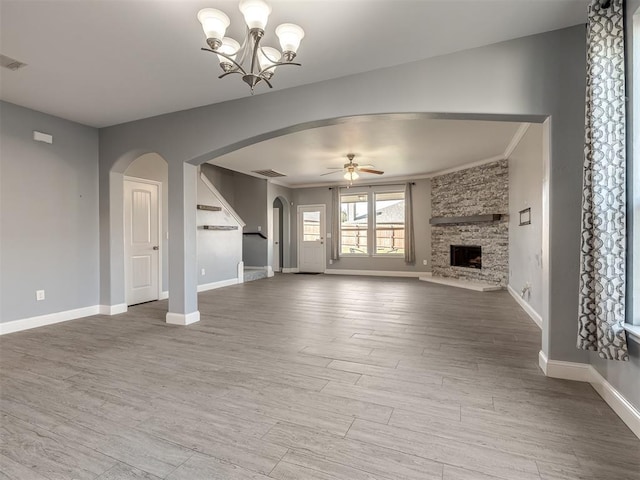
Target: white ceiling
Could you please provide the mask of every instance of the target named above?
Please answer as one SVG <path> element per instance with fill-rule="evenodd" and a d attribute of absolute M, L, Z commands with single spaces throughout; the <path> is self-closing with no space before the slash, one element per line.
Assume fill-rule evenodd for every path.
<path fill-rule="evenodd" d="M 204 45 L 204 36 L 195 15 L 203 7 L 221 8 L 232 18 L 229 35 L 239 40 L 243 24 L 236 0 L 41 0 L 0 0 L 0 53 L 29 64 L 16 72 L 0 69 L 0 99 L 93 126 L 100 127 L 237 98 L 249 95 L 248 89 L 236 76 L 218 80 L 219 69 L 213 55 L 199 50 Z M 264 44 L 278 46 L 272 29 L 281 22 L 299 23 L 307 32 L 297 57 L 303 67 L 280 68 L 273 79 L 275 88 L 280 89 L 366 71 L 574 25 L 586 21 L 586 0 L 305 0 L 270 0 L 273 8 Z M 337 163 L 346 146 L 335 146 Z"/>
<path fill-rule="evenodd" d="M 251 171 L 271 169 L 287 175 L 276 179 L 274 183 L 292 187 L 341 183 L 346 184 L 341 173 L 320 176 L 330 171 L 327 167 L 339 167 L 347 162 L 346 153 L 356 153 L 355 162 L 361 165 L 370 164 L 385 172 L 382 176 L 363 173 L 357 183 L 387 182 L 394 179 L 425 176 L 479 162 L 501 159 L 512 145 L 512 141 L 517 138 L 521 123 L 470 120 L 414 119 L 393 119 L 385 117 L 371 117 L 364 121 L 315 128 L 271 139 L 240 149 L 212 160 L 212 164 L 262 178 Z"/>

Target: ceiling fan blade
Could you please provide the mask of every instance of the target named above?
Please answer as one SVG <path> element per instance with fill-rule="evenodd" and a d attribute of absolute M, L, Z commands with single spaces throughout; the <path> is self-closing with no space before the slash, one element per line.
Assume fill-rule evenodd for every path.
<path fill-rule="evenodd" d="M 326 167 L 327 169 L 336 170 L 341 170 L 345 167 Z"/>
<path fill-rule="evenodd" d="M 384 172 L 379 170 L 375 170 L 366 168 L 359 168 L 358 170 L 361 172 L 370 173 L 380 175 L 384 174 Z"/>
<path fill-rule="evenodd" d="M 322 174 L 320 174 L 320 176 L 324 176 L 333 174 L 337 173 L 341 173 L 341 171 L 342 169 Z"/>

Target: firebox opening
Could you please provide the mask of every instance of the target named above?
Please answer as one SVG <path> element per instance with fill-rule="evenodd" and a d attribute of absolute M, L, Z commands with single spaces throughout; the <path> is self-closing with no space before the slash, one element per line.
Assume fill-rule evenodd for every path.
<path fill-rule="evenodd" d="M 451 266 L 463 267 L 481 269 L 482 267 L 482 259 L 481 246 L 454 245 L 450 245 L 450 262 Z"/>

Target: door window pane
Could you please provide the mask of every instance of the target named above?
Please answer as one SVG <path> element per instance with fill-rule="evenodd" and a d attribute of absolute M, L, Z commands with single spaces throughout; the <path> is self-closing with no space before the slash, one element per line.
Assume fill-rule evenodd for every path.
<path fill-rule="evenodd" d="M 317 211 L 313 212 L 303 211 L 303 241 L 317 241 L 321 239 L 320 232 L 320 212 Z"/>
<path fill-rule="evenodd" d="M 390 254 L 404 254 L 404 246 L 405 218 L 404 213 L 405 205 L 403 192 L 391 192 L 387 193 L 375 193 L 375 222 L 376 248 L 375 253 L 379 255 Z"/>
<path fill-rule="evenodd" d="M 341 254 L 368 255 L 368 250 L 367 234 L 368 226 L 368 194 L 350 194 L 341 196 Z"/>

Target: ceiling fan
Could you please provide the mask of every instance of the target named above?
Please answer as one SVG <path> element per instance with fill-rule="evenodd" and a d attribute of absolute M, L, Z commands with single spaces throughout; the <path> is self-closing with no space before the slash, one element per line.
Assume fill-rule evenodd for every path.
<path fill-rule="evenodd" d="M 347 155 L 349 162 L 344 164 L 342 167 L 327 167 L 330 169 L 335 171 L 322 174 L 322 176 L 331 174 L 335 173 L 339 173 L 339 171 L 344 171 L 344 178 L 352 182 L 359 178 L 359 173 L 370 173 L 378 175 L 381 175 L 385 172 L 373 169 L 373 165 L 360 165 L 354 162 L 355 154 L 351 153 Z"/>

